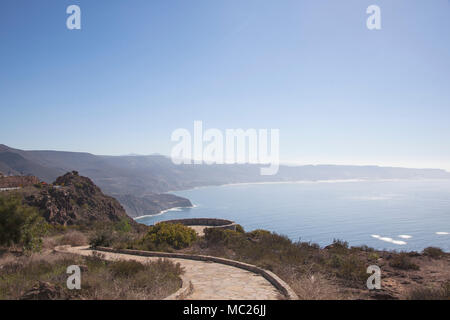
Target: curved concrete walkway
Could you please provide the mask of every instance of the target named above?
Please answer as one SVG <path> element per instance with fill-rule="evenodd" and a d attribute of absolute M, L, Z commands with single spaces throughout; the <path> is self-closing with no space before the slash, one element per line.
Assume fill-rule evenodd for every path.
<path fill-rule="evenodd" d="M 164 258 L 180 264 L 185 269 L 184 279 L 191 282 L 193 286 L 193 292 L 185 299 L 192 300 L 274 300 L 283 299 L 283 297 L 277 289 L 263 277 L 248 271 L 238 268 L 218 263 L 174 258 Z M 144 262 L 160 259 L 156 257 L 147 257 L 99 251 L 107 260 L 132 260 Z M 90 250 L 88 246 L 78 247 L 73 247 L 63 246 L 55 249 L 57 252 L 70 253 L 86 256 L 90 256 L 96 250 Z"/>

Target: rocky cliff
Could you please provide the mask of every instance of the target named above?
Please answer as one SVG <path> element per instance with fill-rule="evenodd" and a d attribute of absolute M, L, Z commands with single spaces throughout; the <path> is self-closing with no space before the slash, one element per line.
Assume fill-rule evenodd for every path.
<path fill-rule="evenodd" d="M 148 194 L 148 195 L 137 197 L 133 195 L 116 195 L 115 198 L 125 207 L 127 214 L 132 217 L 136 217 L 146 215 L 153 215 L 172 208 L 183 207 L 192 207 L 192 203 L 188 199 L 174 195 L 170 194 Z"/>
<path fill-rule="evenodd" d="M 137 225 L 126 213 L 124 209 L 117 200 L 104 194 L 89 178 L 80 176 L 74 171 L 57 178 L 53 185 L 28 188 L 24 188 L 21 192 L 25 203 L 31 206 L 36 207 L 42 212 L 45 218 L 49 223 L 57 225 L 82 225 L 91 226 L 95 223 L 106 223 L 117 222 L 126 219 L 133 225 Z"/>

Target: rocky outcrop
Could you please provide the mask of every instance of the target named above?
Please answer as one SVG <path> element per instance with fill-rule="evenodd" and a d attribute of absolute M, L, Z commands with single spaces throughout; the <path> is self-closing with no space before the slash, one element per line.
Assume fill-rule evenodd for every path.
<path fill-rule="evenodd" d="M 42 212 L 44 217 L 49 223 L 57 225 L 84 225 L 91 226 L 95 223 L 100 223 L 117 222 L 127 218 L 132 225 L 136 224 L 126 213 L 124 209 L 117 200 L 104 194 L 89 178 L 80 176 L 74 171 L 57 178 L 53 185 L 43 186 L 32 191 L 24 191 L 24 202 L 30 206 L 36 207 Z"/>

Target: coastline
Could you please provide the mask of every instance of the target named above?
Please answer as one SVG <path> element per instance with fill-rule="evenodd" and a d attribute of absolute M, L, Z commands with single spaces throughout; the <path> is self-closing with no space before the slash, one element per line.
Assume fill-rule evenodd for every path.
<path fill-rule="evenodd" d="M 168 212 L 175 211 L 181 211 L 181 209 L 190 208 L 194 208 L 198 206 L 194 204 L 192 206 L 186 207 L 175 207 L 163 210 L 158 213 L 149 215 L 145 215 L 132 218 L 132 219 L 136 221 L 145 218 L 150 217 L 154 217 L 162 215 Z"/>
<path fill-rule="evenodd" d="M 389 182 L 412 181 L 435 181 L 450 180 L 450 179 L 329 179 L 325 180 L 304 180 L 282 181 L 260 182 L 250 182 L 232 183 L 213 185 L 200 186 L 184 189 L 175 190 L 171 190 L 164 193 L 171 193 L 176 195 L 177 192 L 193 190 L 204 189 L 202 188 L 221 187 L 243 186 L 250 185 L 265 185 L 288 184 L 305 184 L 328 183 L 345 183 L 368 182 Z M 134 221 L 149 217 L 153 217 L 162 215 L 168 212 L 175 211 L 180 211 L 180 209 L 189 208 L 194 208 L 198 206 L 194 204 L 190 207 L 175 207 L 163 210 L 157 213 L 153 214 L 139 216 L 133 218 Z"/>
<path fill-rule="evenodd" d="M 389 182 L 412 181 L 441 181 L 446 180 L 450 181 L 450 179 L 395 179 L 335 179 L 313 180 L 299 180 L 279 181 L 257 182 L 247 182 L 231 183 L 212 185 L 198 186 L 190 188 L 185 189 L 171 190 L 164 193 L 174 193 L 178 192 L 183 191 L 195 190 L 204 188 L 217 187 L 237 186 L 244 185 L 260 185 L 283 184 L 304 184 L 327 183 L 344 183 L 367 182 Z"/>

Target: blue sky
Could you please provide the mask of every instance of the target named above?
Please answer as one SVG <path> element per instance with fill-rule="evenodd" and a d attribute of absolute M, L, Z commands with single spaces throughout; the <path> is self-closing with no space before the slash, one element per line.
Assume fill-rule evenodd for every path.
<path fill-rule="evenodd" d="M 417 167 L 438 167 L 450 170 L 450 2 L 446 0 L 369 0 L 280 0 L 170 0 L 94 0 L 42 0 L 38 1 L 2 0 L 0 6 L 0 142 L 17 148 L 85 151 L 100 154 L 156 153 L 169 154 L 173 144 L 170 140 L 171 132 L 179 127 L 192 130 L 193 120 L 202 120 L 206 128 L 279 128 L 281 161 L 302 163 L 370 164 Z M 381 6 L 382 30 L 370 31 L 366 28 L 366 8 L 373 4 Z M 82 30 L 66 29 L 66 8 L 72 4 L 80 5 L 82 13 Z"/>

